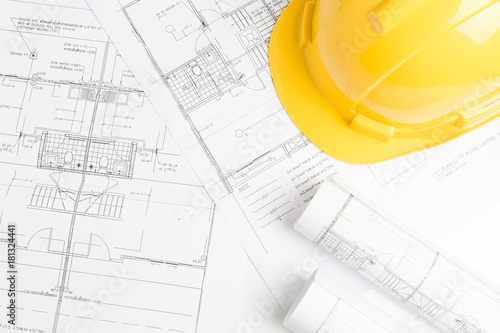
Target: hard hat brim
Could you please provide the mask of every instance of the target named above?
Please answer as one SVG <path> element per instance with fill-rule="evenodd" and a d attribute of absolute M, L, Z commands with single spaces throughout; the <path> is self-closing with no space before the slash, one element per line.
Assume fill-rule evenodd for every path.
<path fill-rule="evenodd" d="M 352 129 L 349 123 L 324 96 L 316 84 L 310 72 L 304 50 L 299 45 L 299 30 L 305 5 L 308 0 L 293 0 L 278 19 L 271 36 L 269 47 L 269 59 L 271 72 L 277 93 L 284 108 L 292 120 L 301 131 L 310 141 L 327 154 L 341 161 L 356 164 L 369 164 L 381 162 L 432 147 L 450 140 L 456 137 L 430 138 L 393 138 L 388 142 L 383 142 L 360 133 Z"/>

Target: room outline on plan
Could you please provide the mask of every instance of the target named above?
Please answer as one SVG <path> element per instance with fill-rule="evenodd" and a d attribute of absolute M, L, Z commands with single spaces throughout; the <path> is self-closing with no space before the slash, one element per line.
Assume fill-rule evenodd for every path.
<path fill-rule="evenodd" d="M 420 165 L 417 160 L 402 168 L 398 165 L 375 168 L 364 166 L 347 166 L 323 153 L 308 140 L 293 123 L 278 99 L 269 70 L 267 50 L 273 26 L 288 4 L 288 0 L 227 0 L 219 1 L 183 0 L 175 2 L 146 0 L 100 2 L 96 0 L 89 0 L 90 5 L 136 75 L 152 103 L 169 126 L 170 131 L 217 205 L 235 228 L 242 244 L 282 308 L 286 309 L 300 289 L 294 284 L 285 298 L 283 282 L 297 261 L 304 260 L 315 251 L 315 246 L 303 239 L 292 230 L 291 226 L 311 200 L 325 178 L 330 175 L 349 171 L 372 183 L 387 184 Z M 274 270 L 268 269 L 270 261 L 274 266 Z"/>
<path fill-rule="evenodd" d="M 216 209 L 211 199 L 198 200 L 205 191 L 133 75 L 84 1 L 73 0 L 68 6 L 18 2 L 9 2 L 2 13 L 0 83 L 0 168 L 0 247 L 7 247 L 7 224 L 16 224 L 19 280 L 17 301 L 19 305 L 17 327 L 45 332 L 81 331 L 106 332 L 117 330 L 124 332 L 197 332 L 201 320 L 208 321 L 203 312 L 203 297 Z M 1 329 L 9 331 L 15 327 L 2 324 Z"/>

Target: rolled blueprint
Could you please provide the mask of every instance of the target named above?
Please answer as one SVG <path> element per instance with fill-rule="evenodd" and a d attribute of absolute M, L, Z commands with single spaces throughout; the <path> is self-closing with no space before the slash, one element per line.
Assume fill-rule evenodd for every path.
<path fill-rule="evenodd" d="M 335 332 L 350 333 L 368 332 L 373 333 L 417 333 L 417 331 L 396 320 L 373 304 L 365 300 L 321 271 L 316 271 L 303 288 L 285 317 L 284 325 L 295 333 Z"/>
<path fill-rule="evenodd" d="M 459 333 L 500 333 L 500 294 L 496 287 L 486 282 L 472 271 L 427 241 L 399 223 L 385 218 L 357 197 L 340 186 L 332 179 L 327 179 L 293 227 L 298 231 L 344 262 L 403 303 L 409 306 L 446 332 Z"/>

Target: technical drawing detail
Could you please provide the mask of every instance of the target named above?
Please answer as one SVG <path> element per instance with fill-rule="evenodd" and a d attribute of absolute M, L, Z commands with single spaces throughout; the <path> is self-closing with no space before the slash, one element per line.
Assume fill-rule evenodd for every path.
<path fill-rule="evenodd" d="M 500 297 L 498 292 L 465 268 L 459 266 L 452 259 L 429 246 L 422 240 L 396 225 L 365 205 L 354 195 L 346 191 L 331 178 L 326 180 L 314 198 L 294 226 L 299 231 L 322 247 L 395 297 L 415 310 L 443 330 L 451 333 L 474 332 L 493 332 L 500 317 L 500 305 L 497 301 Z M 328 219 L 328 215 L 336 217 L 333 221 Z"/>

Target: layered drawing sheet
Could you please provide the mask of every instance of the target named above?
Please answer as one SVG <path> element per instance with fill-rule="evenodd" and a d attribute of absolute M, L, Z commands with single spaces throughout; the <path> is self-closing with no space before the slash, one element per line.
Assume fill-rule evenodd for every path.
<path fill-rule="evenodd" d="M 290 227 L 309 202 L 324 178 L 336 173 L 361 191 L 365 191 L 384 208 L 394 212 L 406 223 L 443 246 L 491 278 L 500 273 L 500 263 L 493 263 L 485 242 L 481 242 L 471 218 L 500 199 L 496 192 L 484 190 L 479 184 L 497 183 L 500 154 L 490 153 L 499 142 L 494 124 L 436 149 L 373 166 L 347 165 L 326 156 L 307 140 L 291 122 L 276 96 L 267 64 L 267 44 L 273 25 L 287 4 L 287 0 L 249 0 L 109 1 L 87 0 L 147 92 L 156 108 L 169 125 L 174 137 L 211 195 L 240 236 L 243 245 L 282 305 L 286 308 L 294 297 L 283 290 L 298 292 L 297 271 L 292 269 L 314 257 L 313 248 L 294 234 Z M 484 244 L 483 248 L 461 246 L 465 240 L 476 236 L 476 243 Z M 483 235 L 492 241 L 493 234 L 485 219 Z M 464 194 L 463 188 L 478 189 Z"/>
<path fill-rule="evenodd" d="M 243 1 L 239 0 L 121 1 L 96 1 L 88 2 L 145 90 L 155 107 L 166 121 L 171 132 L 223 214 L 234 229 L 253 262 L 284 309 L 290 305 L 307 275 L 297 274 L 297 268 L 311 259 L 318 264 L 333 265 L 317 259 L 317 248 L 292 230 L 293 222 L 311 199 L 317 187 L 327 175 L 338 172 L 341 165 L 325 155 L 307 140 L 293 124 L 282 107 L 276 95 L 268 68 L 267 48 L 272 29 L 279 15 L 288 4 L 288 0 L 271 0 Z M 369 172 L 366 168 L 359 167 L 360 172 Z"/>
<path fill-rule="evenodd" d="M 497 330 L 500 317 L 500 292 L 477 276 L 475 272 L 461 264 L 434 245 L 430 245 L 427 240 L 416 236 L 414 232 L 404 229 L 368 207 L 356 194 L 352 194 L 337 184 L 332 178 L 328 178 L 294 226 L 301 233 L 347 264 L 401 302 L 421 314 L 445 332 L 493 332 Z"/>
<path fill-rule="evenodd" d="M 247 259 L 229 234 L 219 213 L 138 84 L 88 6 L 84 1 L 27 2 L 1 0 L 0 18 L 0 246 L 2 271 L 14 275 L 13 282 L 2 276 L 0 309 L 2 316 L 0 332 L 22 331 L 52 333 L 61 332 L 233 332 L 242 290 L 239 261 Z M 8 323 L 7 306 L 14 299 L 16 311 L 15 323 Z M 7 261 L 7 246 L 15 243 L 15 259 Z M 7 296 L 8 288 L 14 288 L 16 296 Z M 14 235 L 7 234 L 13 225 Z"/>

